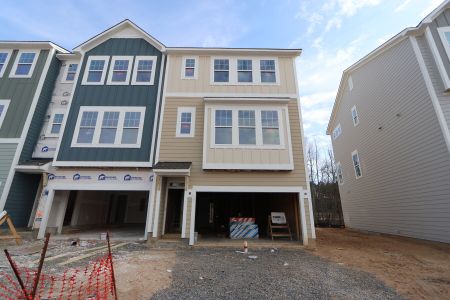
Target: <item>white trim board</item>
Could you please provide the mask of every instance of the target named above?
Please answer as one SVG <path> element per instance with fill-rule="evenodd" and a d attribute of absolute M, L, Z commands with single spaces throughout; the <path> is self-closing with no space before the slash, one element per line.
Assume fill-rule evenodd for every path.
<path fill-rule="evenodd" d="M 188 138 L 193 137 L 195 136 L 196 114 L 196 107 L 181 106 L 183 107 L 177 107 L 177 115 L 176 132 L 175 136 L 178 138 Z M 189 113 L 191 114 L 190 123 L 190 132 L 186 134 L 187 133 L 181 133 L 181 123 L 186 123 L 188 122 L 183 122 L 181 121 L 182 113 Z"/>
<path fill-rule="evenodd" d="M 232 93 L 234 92 L 226 93 L 222 93 L 206 92 L 202 93 L 192 92 L 167 92 L 165 97 L 182 97 L 203 98 L 207 98 L 220 97 L 229 99 L 234 98 L 266 98 L 264 99 L 271 98 L 297 98 L 297 94 L 274 93 Z"/>
<path fill-rule="evenodd" d="M 0 118 L 0 128 L 1 128 L 7 113 L 9 106 L 9 105 L 11 101 L 10 99 L 1 99 L 0 101 L 0 105 L 3 105 L 4 107 L 1 113 Z"/>
<path fill-rule="evenodd" d="M 429 27 L 427 27 L 425 31 L 425 37 L 427 42 L 429 46 L 435 61 L 440 75 L 443 81 L 445 90 L 449 90 L 450 88 L 450 80 L 439 52 L 436 44 Z M 450 60 L 450 48 L 449 50 L 450 45 L 445 46 L 444 44 L 444 47 L 449 58 Z M 441 39 L 443 39 L 443 33 L 440 29 L 442 28 L 437 28 L 442 42 L 445 42 Z M 449 30 L 450 32 L 450 27 L 446 27 L 448 32 Z"/>
<path fill-rule="evenodd" d="M 303 188 L 295 186 L 193 186 L 193 192 L 252 192 L 275 193 L 298 193 L 302 192 Z"/>
<path fill-rule="evenodd" d="M 60 161 L 53 161 L 52 165 L 58 167 L 70 167 L 74 166 L 89 167 L 134 167 L 151 168 L 152 164 L 150 162 L 142 161 L 138 162 L 132 161 L 64 161 L 58 160 Z"/>
<path fill-rule="evenodd" d="M 5 49 L 0 49 L 0 53 L 6 53 L 7 55 L 5 62 L 4 62 L 1 70 L 0 71 L 0 78 L 2 78 L 8 66 L 10 60 L 13 53 L 13 50 Z"/>
<path fill-rule="evenodd" d="M 162 125 L 163 127 L 164 113 L 165 109 L 166 95 L 168 72 L 170 65 L 170 56 L 167 56 L 167 61 L 165 70 L 164 82 L 164 86 L 163 90 L 162 97 L 161 111 L 159 115 L 158 133 L 156 147 L 155 163 L 158 163 L 159 161 L 160 145 L 161 141 Z"/>

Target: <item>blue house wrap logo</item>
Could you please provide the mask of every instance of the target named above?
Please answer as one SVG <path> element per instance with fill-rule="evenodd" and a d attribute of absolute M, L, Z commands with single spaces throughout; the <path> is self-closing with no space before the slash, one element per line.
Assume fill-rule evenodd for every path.
<path fill-rule="evenodd" d="M 48 152 L 49 149 L 48 146 L 44 146 L 43 148 L 42 146 L 41 152 Z"/>
<path fill-rule="evenodd" d="M 48 180 L 54 180 L 55 179 L 55 175 L 50 173 L 49 175 L 48 173 Z"/>
<path fill-rule="evenodd" d="M 126 174 L 124 177 L 124 181 L 130 181 L 135 180 L 140 181 L 144 179 L 142 177 L 134 176 L 129 175 L 131 174 Z"/>
<path fill-rule="evenodd" d="M 48 180 L 62 179 L 66 179 L 66 176 L 58 175 L 52 174 L 54 173 L 49 173 L 48 176 Z"/>
<path fill-rule="evenodd" d="M 84 176 L 77 173 L 78 174 L 74 174 L 73 176 L 73 180 L 75 181 L 80 180 L 88 180 L 93 179 L 91 178 L 93 177 L 89 176 L 84 175 Z"/>
<path fill-rule="evenodd" d="M 76 174 L 74 175 L 73 176 L 73 180 L 79 180 L 81 176 L 79 175 L 81 174 Z"/>
<path fill-rule="evenodd" d="M 115 176 L 106 176 L 105 174 L 101 174 L 98 176 L 98 180 L 100 181 L 111 180 L 117 180 L 117 177 Z"/>

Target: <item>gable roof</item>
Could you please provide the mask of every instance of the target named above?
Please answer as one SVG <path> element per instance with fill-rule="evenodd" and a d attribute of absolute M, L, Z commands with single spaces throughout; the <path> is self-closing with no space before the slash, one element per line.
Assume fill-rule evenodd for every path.
<path fill-rule="evenodd" d="M 413 34 L 421 33 L 426 27 L 429 24 L 445 10 L 450 8 L 450 0 L 445 0 L 436 8 L 429 14 L 415 27 L 409 27 L 403 30 L 393 37 L 378 47 L 368 54 L 346 69 L 343 72 L 334 104 L 327 128 L 326 132 L 327 136 L 331 134 L 336 116 L 339 109 L 339 106 L 346 83 L 351 72 L 364 65 L 379 55 L 383 53 L 403 40 Z"/>
<path fill-rule="evenodd" d="M 165 53 L 166 46 L 145 31 L 127 18 L 119 23 L 111 27 L 100 33 L 74 48 L 74 51 L 85 52 L 97 46 L 107 40 L 116 33 L 127 28 L 131 28 L 137 32 L 141 38 L 142 38 L 152 45 L 160 51 Z"/>

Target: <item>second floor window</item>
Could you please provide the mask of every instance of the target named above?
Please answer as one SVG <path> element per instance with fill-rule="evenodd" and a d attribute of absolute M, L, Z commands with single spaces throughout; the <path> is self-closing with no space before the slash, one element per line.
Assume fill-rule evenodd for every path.
<path fill-rule="evenodd" d="M 351 155 L 352 155 L 352 160 L 354 168 L 355 174 L 356 179 L 360 178 L 362 176 L 362 172 L 360 162 L 359 155 L 356 149 Z"/>
<path fill-rule="evenodd" d="M 0 51 L 0 78 L 2 77 L 5 71 L 10 58 L 11 52 L 12 51 L 4 51 L 6 52 Z"/>
<path fill-rule="evenodd" d="M 229 60 L 227 59 L 214 59 L 214 82 L 229 82 Z"/>
<path fill-rule="evenodd" d="M 253 110 L 239 110 L 238 113 L 239 138 L 239 144 L 256 144 L 256 132 L 255 111 Z"/>
<path fill-rule="evenodd" d="M 195 107 L 179 107 L 177 113 L 177 120 L 176 137 L 193 137 L 194 135 L 195 117 Z"/>
<path fill-rule="evenodd" d="M 333 140 L 335 140 L 339 137 L 342 132 L 341 126 L 342 125 L 338 124 L 333 131 L 332 136 Z"/>
<path fill-rule="evenodd" d="M 72 145 L 74 147 L 88 147 L 133 148 L 139 148 L 141 142 L 143 127 L 143 120 L 145 112 L 145 107 L 116 107 L 118 106 L 94 107 L 85 106 L 80 108 L 80 112 L 74 134 Z"/>
<path fill-rule="evenodd" d="M 112 58 L 110 70 L 108 75 L 108 79 L 107 83 L 111 85 L 128 85 L 131 73 L 131 69 L 133 60 L 133 56 L 114 56 Z"/>
<path fill-rule="evenodd" d="M 261 80 L 262 83 L 275 83 L 276 81 L 276 77 L 275 60 L 260 60 L 260 64 Z"/>
<path fill-rule="evenodd" d="M 232 144 L 232 115 L 233 111 L 231 110 L 216 110 L 215 113 L 215 144 Z"/>
<path fill-rule="evenodd" d="M 352 119 L 354 126 L 357 126 L 359 124 L 359 120 L 358 113 L 356 107 L 357 106 L 353 106 L 351 110 Z"/>
<path fill-rule="evenodd" d="M 252 60 L 244 60 L 238 59 L 237 62 L 238 82 L 253 82 L 252 71 Z"/>
<path fill-rule="evenodd" d="M 278 111 L 266 111 L 261 111 L 262 132 L 263 144 L 266 145 L 279 145 L 280 143 L 279 121 L 278 116 Z"/>
<path fill-rule="evenodd" d="M 85 73 L 83 79 L 83 84 L 90 85 L 103 85 L 105 79 L 107 66 L 109 61 L 109 56 L 89 56 L 87 61 Z"/>

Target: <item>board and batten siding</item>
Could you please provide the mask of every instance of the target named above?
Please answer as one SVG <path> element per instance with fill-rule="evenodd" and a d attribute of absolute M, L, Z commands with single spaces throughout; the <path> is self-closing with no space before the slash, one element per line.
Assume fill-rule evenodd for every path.
<path fill-rule="evenodd" d="M 0 188 L 0 196 L 3 192 L 4 186 L 8 176 L 15 153 L 17 148 L 17 144 L 0 144 L 0 183 L 1 181 Z"/>
<path fill-rule="evenodd" d="M 292 61 L 292 57 L 277 57 L 278 61 L 279 84 L 270 84 L 266 85 L 260 84 L 249 85 L 241 84 L 236 84 L 232 85 L 222 84 L 216 85 L 211 83 L 211 61 L 214 56 L 208 55 L 200 55 L 198 61 L 198 79 L 181 79 L 183 55 L 170 55 L 170 57 L 168 65 L 167 93 L 232 93 L 236 94 L 243 93 L 268 94 L 297 94 L 295 83 L 294 72 Z M 233 55 L 223 55 L 219 57 L 226 57 L 233 58 Z M 254 56 L 258 58 L 264 59 L 264 56 Z M 246 58 L 251 58 L 252 56 Z"/>
<path fill-rule="evenodd" d="M 0 129 L 0 138 L 20 138 L 34 96 L 45 64 L 50 50 L 41 50 L 36 62 L 36 65 L 31 78 L 8 78 L 19 50 L 14 50 L 2 78 L 0 78 L 0 99 L 4 99 L 11 100 L 2 125 Z"/>
<path fill-rule="evenodd" d="M 418 41 L 421 52 L 426 64 L 436 92 L 440 104 L 448 126 L 450 129 L 450 94 L 445 92 L 445 88 L 441 77 L 437 68 L 437 66 L 428 45 L 422 36 Z M 450 27 L 450 9 L 447 9 L 432 21 L 429 26 L 431 32 L 436 46 L 448 76 L 450 77 L 450 59 L 446 52 L 438 31 L 439 27 Z"/>
<path fill-rule="evenodd" d="M 343 133 L 332 143 L 336 161 L 341 163 L 343 169 L 344 185 L 339 185 L 345 222 L 348 227 L 365 230 L 445 242 L 450 242 L 450 200 L 450 157 L 425 83 L 410 41 L 407 38 L 352 72 L 353 88 L 351 92 L 346 83 L 334 125 L 340 123 Z M 353 150 L 358 150 L 363 176 L 356 180 L 351 158 Z M 352 122 L 351 109 L 356 104 L 360 123 L 355 127 Z"/>
<path fill-rule="evenodd" d="M 163 162 L 166 161 L 192 162 L 190 180 L 190 185 L 207 186 L 289 186 L 302 187 L 306 189 L 306 181 L 300 125 L 297 101 L 293 99 L 289 101 L 288 108 L 291 132 L 291 139 L 294 161 L 294 171 L 261 171 L 243 172 L 215 170 L 204 171 L 202 168 L 203 148 L 204 110 L 205 105 L 203 99 L 199 98 L 175 98 L 167 97 L 165 101 L 164 114 L 160 142 L 159 161 Z M 176 138 L 177 108 L 182 106 L 195 107 L 196 111 L 195 126 L 195 136 L 190 138 Z"/>
<path fill-rule="evenodd" d="M 85 54 L 71 105 L 70 110 L 57 157 L 57 161 L 139 161 L 148 162 L 150 159 L 150 154 L 157 97 L 161 59 L 161 52 L 144 40 L 137 38 L 111 38 Z M 141 148 L 93 148 L 71 147 L 72 140 L 79 112 L 81 106 L 146 106 Z M 124 55 L 133 56 L 157 56 L 157 62 L 154 68 L 155 76 L 154 85 L 107 85 L 105 80 L 105 85 L 82 85 L 81 82 L 85 71 L 87 59 L 92 55 L 110 56 L 110 60 L 105 79 L 108 75 L 112 56 L 120 56 Z"/>

